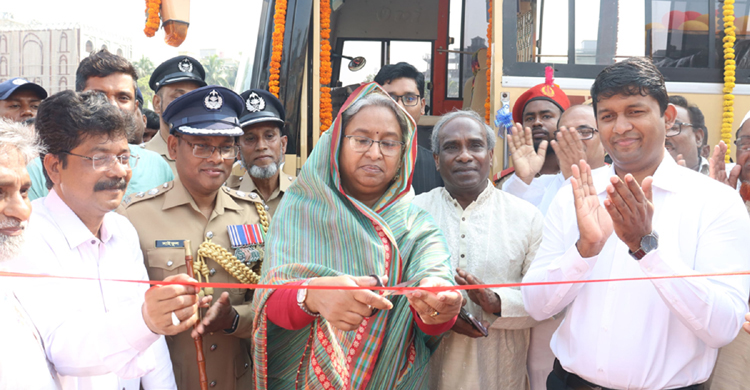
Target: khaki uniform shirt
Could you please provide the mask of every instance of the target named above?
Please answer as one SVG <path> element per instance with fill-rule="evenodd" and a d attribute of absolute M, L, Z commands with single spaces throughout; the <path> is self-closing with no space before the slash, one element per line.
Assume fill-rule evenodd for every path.
<path fill-rule="evenodd" d="M 178 177 L 178 174 L 176 170 L 175 160 L 170 158 L 168 151 L 168 146 L 164 138 L 162 138 L 160 130 L 154 136 L 154 137 L 143 145 L 143 148 L 157 153 L 161 155 L 165 160 L 168 164 L 173 173 L 174 177 Z"/>
<path fill-rule="evenodd" d="M 232 173 L 226 183 L 226 186 L 232 189 L 246 193 L 254 192 L 260 196 L 260 193 L 246 169 L 242 167 L 239 161 L 233 165 Z M 288 174 L 281 169 L 278 176 L 279 186 L 272 194 L 269 199 L 264 200 L 268 207 L 269 217 L 273 215 L 281 200 L 284 193 L 293 182 L 296 177 Z"/>
<path fill-rule="evenodd" d="M 191 240 L 192 253 L 196 260 L 198 247 L 207 237 L 211 237 L 212 242 L 233 253 L 226 225 L 256 224 L 260 223 L 255 203 L 260 202 L 260 197 L 250 193 L 240 196 L 237 191 L 224 187 L 218 192 L 214 210 L 207 222 L 182 182 L 178 179 L 146 192 L 133 195 L 124 201 L 116 211 L 128 218 L 137 230 L 146 267 L 151 280 L 162 280 L 169 276 L 186 272 L 184 248 L 157 247 L 155 242 L 163 240 Z M 253 313 L 250 308 L 253 291 L 245 289 L 223 289 L 215 288 L 213 296 L 217 299 L 224 291 L 228 291 L 231 303 L 240 316 L 236 331 L 229 335 L 221 331 L 203 335 L 203 342 L 208 382 L 212 389 L 251 389 L 253 385 L 253 374 L 248 349 L 252 332 Z M 177 387 L 181 390 L 199 390 L 199 381 L 195 346 L 189 331 L 173 336 L 166 337 L 172 361 Z M 220 283 L 240 283 L 213 259 L 205 259 L 210 272 L 209 281 Z"/>

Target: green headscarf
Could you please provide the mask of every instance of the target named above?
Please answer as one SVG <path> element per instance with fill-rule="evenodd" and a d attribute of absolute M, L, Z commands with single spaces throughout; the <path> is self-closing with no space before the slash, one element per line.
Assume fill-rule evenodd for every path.
<path fill-rule="evenodd" d="M 342 144 L 341 114 L 355 102 L 372 92 L 387 95 L 375 82 L 359 87 L 343 106 L 331 130 L 322 136 L 294 184 L 290 186 L 274 216 L 266 245 L 267 255 L 263 268 L 262 284 L 284 284 L 311 277 L 348 275 L 361 276 L 373 274 L 389 276 L 388 286 L 408 281 L 417 281 L 429 276 L 442 278 L 451 283 L 450 255 L 444 238 L 430 216 L 426 212 L 411 204 L 411 177 L 417 150 L 415 122 L 397 105 L 408 122 L 405 150 L 402 157 L 401 172 L 372 209 L 345 193 L 342 187 L 339 171 L 339 156 Z M 364 320 L 357 331 L 346 332 L 336 329 L 321 317 L 302 330 L 292 332 L 267 321 L 265 305 L 273 290 L 256 290 L 253 305 L 256 313 L 253 357 L 255 365 L 257 389 L 278 388 L 293 388 L 297 379 L 299 388 L 407 389 L 422 388 L 429 358 L 441 338 L 425 335 L 415 324 L 407 299 L 403 296 L 393 297 L 393 310 L 382 311 Z"/>

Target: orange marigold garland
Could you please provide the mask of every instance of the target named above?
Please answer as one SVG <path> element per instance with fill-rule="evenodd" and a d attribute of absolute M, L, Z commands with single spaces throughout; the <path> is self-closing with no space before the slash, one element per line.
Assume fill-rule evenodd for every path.
<path fill-rule="evenodd" d="M 490 114 L 491 108 L 490 106 L 491 80 L 492 48 L 492 11 L 493 1 L 491 0 L 487 3 L 489 3 L 488 12 L 489 17 L 487 31 L 487 59 L 486 57 L 487 67 L 486 73 L 487 79 L 487 97 L 485 103 L 485 122 L 490 125 Z"/>
<path fill-rule="evenodd" d="M 153 37 L 159 28 L 160 24 L 160 14 L 161 0 L 146 0 L 146 22 L 144 32 L 147 37 Z"/>
<path fill-rule="evenodd" d="M 282 54 L 283 49 L 285 28 L 287 4 L 287 0 L 276 0 L 275 4 L 274 25 L 274 31 L 272 35 L 272 50 L 270 66 L 269 88 L 269 92 L 278 98 L 279 94 L 279 85 Z"/>
<path fill-rule="evenodd" d="M 724 59 L 724 86 L 723 91 L 724 97 L 722 126 L 721 129 L 721 138 L 727 146 L 727 151 L 725 155 L 725 162 L 729 162 L 730 157 L 732 132 L 732 128 L 734 120 L 734 98 L 733 91 L 736 80 L 735 75 L 736 67 L 734 46 L 736 40 L 734 8 L 734 0 L 725 0 L 723 6 L 724 38 L 723 36 Z"/>
<path fill-rule="evenodd" d="M 330 84 L 332 76 L 331 55 L 331 48 L 329 40 L 330 36 L 330 25 L 331 11 L 330 0 L 321 0 L 320 5 L 320 17 L 321 29 L 320 34 L 321 38 L 320 49 L 320 92 L 320 115 L 321 133 L 329 129 L 332 123 L 333 118 L 332 113 L 332 104 Z"/>

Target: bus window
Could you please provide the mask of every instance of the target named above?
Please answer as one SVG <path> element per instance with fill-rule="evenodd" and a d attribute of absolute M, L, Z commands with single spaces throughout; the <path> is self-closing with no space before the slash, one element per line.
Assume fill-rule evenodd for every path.
<path fill-rule="evenodd" d="M 448 56 L 446 78 L 446 98 L 463 99 L 463 87 L 467 80 L 473 76 L 471 65 L 471 55 L 480 49 L 487 48 L 487 41 L 488 13 L 489 5 L 487 0 L 450 0 L 448 33 L 450 38 L 448 48 Z"/>
<path fill-rule="evenodd" d="M 723 36 L 722 3 L 718 0 L 651 0 L 637 1 L 615 0 L 520 0 L 503 3 L 503 15 L 515 15 L 515 18 L 506 18 L 503 27 L 503 69 L 505 75 L 538 77 L 544 74 L 544 66 L 554 63 L 557 77 L 582 78 L 593 79 L 605 66 L 629 57 L 638 56 L 651 58 L 669 81 L 709 82 L 722 83 L 723 59 Z M 735 13 L 738 39 L 735 47 L 739 69 L 750 69 L 750 32 L 747 27 L 750 0 L 736 0 Z M 738 83 L 749 81 L 742 72 L 738 72 Z"/>
<path fill-rule="evenodd" d="M 349 60 L 342 57 L 338 80 L 340 80 L 343 86 L 372 81 L 382 65 L 382 60 L 381 56 L 382 48 L 382 41 L 346 40 L 343 45 L 342 55 L 350 57 L 363 56 L 366 60 L 366 64 L 362 69 L 355 71 L 350 71 L 347 66 Z"/>

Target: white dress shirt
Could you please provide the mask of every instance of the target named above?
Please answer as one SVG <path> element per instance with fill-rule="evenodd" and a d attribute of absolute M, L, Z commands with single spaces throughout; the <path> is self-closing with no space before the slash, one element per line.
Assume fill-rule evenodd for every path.
<path fill-rule="evenodd" d="M 750 279 L 745 276 L 723 276 L 617 282 L 522 287 L 526 310 L 537 320 L 548 318 L 567 307 L 565 318 L 552 339 L 551 348 L 565 369 L 601 386 L 622 389 L 666 389 L 702 383 L 710 376 L 718 349 L 732 341 L 739 331 L 748 310 L 747 298 L 750 293 Z M 575 245 L 579 237 L 572 191 L 561 191 L 554 201 L 546 218 L 542 245 L 523 282 L 581 281 L 599 279 L 734 272 L 750 270 L 750 219 L 737 193 L 730 188 L 694 171 L 678 166 L 667 152 L 654 175 L 653 188 L 654 213 L 652 227 L 659 235 L 659 246 L 638 262 L 628 254 L 628 247 L 613 233 L 597 256 L 582 259 Z M 601 203 L 605 198 L 609 177 L 600 174 L 593 179 Z M 612 166 L 610 176 L 616 174 Z"/>
<path fill-rule="evenodd" d="M 451 255 L 451 265 L 453 270 L 458 267 L 476 276 L 486 283 L 519 283 L 534 258 L 542 237 L 543 218 L 540 212 L 530 204 L 495 188 L 489 180 L 486 189 L 465 209 L 442 187 L 417 196 L 412 203 L 429 212 L 445 236 Z M 501 316 L 486 312 L 467 297 L 466 309 L 478 319 L 491 323 L 488 338 L 473 338 L 452 332 L 445 337 L 431 358 L 430 367 L 431 372 L 429 388 L 437 390 L 463 390 L 488 389 L 525 390 L 529 387 L 526 372 L 526 356 L 529 340 L 529 328 L 537 323 L 525 311 L 519 288 L 492 288 L 501 300 Z"/>
<path fill-rule="evenodd" d="M 545 216 L 551 203 L 559 189 L 567 182 L 561 172 L 553 175 L 542 175 L 533 179 L 531 183 L 527 185 L 514 173 L 508 180 L 503 183 L 502 190 L 514 195 L 531 203 L 536 206 Z"/>
<path fill-rule="evenodd" d="M 150 332 L 143 319 L 141 309 L 148 285 L 108 281 L 102 279 L 148 280 L 136 231 L 127 219 L 115 213 L 106 213 L 100 231 L 101 240 L 96 237 L 53 190 L 47 197 L 32 202 L 32 210 L 23 256 L 14 265 L 15 271 L 88 278 L 95 280 L 53 279 L 42 278 L 25 280 L 16 290 L 16 294 L 39 331 L 48 357 L 61 377 L 63 389 L 138 390 L 142 382 L 144 389 L 176 389 L 171 363 L 164 337 Z"/>
<path fill-rule="evenodd" d="M 0 390 L 14 390 L 18 389 L 33 390 L 56 390 L 60 388 L 56 373 L 48 361 L 38 332 L 8 285 L 12 283 L 11 278 L 2 278 L 0 282 L 0 341 L 0 382 Z M 0 270 L 5 270 L 1 266 Z"/>

